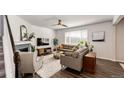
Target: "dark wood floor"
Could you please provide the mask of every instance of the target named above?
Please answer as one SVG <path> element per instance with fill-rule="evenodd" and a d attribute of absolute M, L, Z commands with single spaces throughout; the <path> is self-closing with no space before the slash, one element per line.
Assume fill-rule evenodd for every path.
<path fill-rule="evenodd" d="M 114 62 L 106 60 L 98 59 L 96 61 L 96 72 L 93 74 L 86 72 L 83 71 L 81 72 L 80 73 L 74 70 L 68 68 L 62 71 L 57 72 L 56 74 L 51 77 L 52 78 L 124 78 L 124 70 L 120 65 L 118 62 Z"/>

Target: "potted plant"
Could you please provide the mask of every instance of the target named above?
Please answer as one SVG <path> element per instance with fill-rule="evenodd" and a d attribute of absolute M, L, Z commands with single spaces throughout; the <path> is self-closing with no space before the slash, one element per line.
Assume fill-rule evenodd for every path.
<path fill-rule="evenodd" d="M 35 52 L 35 46 L 31 45 L 31 52 Z"/>
<path fill-rule="evenodd" d="M 28 41 L 31 41 L 34 37 L 35 39 L 35 33 L 33 32 L 29 34 L 28 37 Z M 31 44 L 31 51 L 34 52 L 35 52 L 35 45 Z"/>
<path fill-rule="evenodd" d="M 57 50 L 58 40 L 59 39 L 55 38 L 53 40 L 53 45 L 54 45 L 56 50 Z"/>
<path fill-rule="evenodd" d="M 79 41 L 78 47 L 79 45 L 79 47 L 86 46 L 87 48 L 87 41 L 83 40 Z"/>
<path fill-rule="evenodd" d="M 89 50 L 89 51 L 93 51 L 94 45 L 93 45 L 89 42 L 87 43 Z"/>
<path fill-rule="evenodd" d="M 35 38 L 35 33 L 33 32 L 29 34 L 28 39 L 30 42 L 32 38 Z"/>

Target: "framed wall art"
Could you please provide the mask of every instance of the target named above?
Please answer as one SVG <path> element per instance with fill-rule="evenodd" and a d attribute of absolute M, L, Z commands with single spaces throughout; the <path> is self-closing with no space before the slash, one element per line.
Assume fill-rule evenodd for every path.
<path fill-rule="evenodd" d="M 93 32 L 92 35 L 92 41 L 102 42 L 105 41 L 105 31 L 96 31 L 98 32 Z"/>
<path fill-rule="evenodd" d="M 27 41 L 28 37 L 27 28 L 25 25 L 21 25 L 20 28 L 20 40 L 23 41 Z"/>

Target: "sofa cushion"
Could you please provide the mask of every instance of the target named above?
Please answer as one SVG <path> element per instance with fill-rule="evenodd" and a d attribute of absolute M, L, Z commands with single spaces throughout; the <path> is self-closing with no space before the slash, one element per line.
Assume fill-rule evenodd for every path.
<path fill-rule="evenodd" d="M 71 49 L 76 46 L 72 45 L 68 45 L 68 48 Z"/>
<path fill-rule="evenodd" d="M 79 54 L 81 53 L 87 49 L 87 47 L 83 47 L 81 48 L 80 48 L 74 52 L 73 53 L 72 55 L 74 58 L 78 58 Z"/>
<path fill-rule="evenodd" d="M 77 46 L 75 46 L 71 49 L 74 51 L 75 51 L 80 48 Z"/>
<path fill-rule="evenodd" d="M 78 49 L 77 52 L 81 53 L 82 52 L 88 48 L 86 47 L 82 47 Z"/>
<path fill-rule="evenodd" d="M 72 56 L 73 52 L 65 52 L 65 54 L 64 52 L 65 56 Z"/>
<path fill-rule="evenodd" d="M 65 49 L 68 49 L 69 48 L 68 45 L 64 45 L 66 44 L 63 45 Z"/>
<path fill-rule="evenodd" d="M 73 51 L 72 57 L 77 58 L 78 58 L 79 54 L 76 50 L 74 53 Z"/>
<path fill-rule="evenodd" d="M 73 47 L 72 50 L 75 51 L 78 49 L 75 47 Z"/>
<path fill-rule="evenodd" d="M 67 49 L 60 49 L 60 51 L 67 52 L 73 52 L 73 50 Z"/>

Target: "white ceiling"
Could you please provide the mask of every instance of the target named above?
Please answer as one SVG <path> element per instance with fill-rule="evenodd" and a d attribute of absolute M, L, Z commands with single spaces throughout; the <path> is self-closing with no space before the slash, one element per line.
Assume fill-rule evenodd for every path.
<path fill-rule="evenodd" d="M 55 29 L 61 29 L 64 27 L 54 26 L 52 25 L 57 24 L 58 21 L 56 20 L 60 19 L 62 20 L 62 24 L 63 23 L 69 27 L 79 26 L 84 25 L 92 24 L 94 23 L 103 22 L 111 20 L 113 20 L 113 15 L 19 15 L 19 17 L 21 17 L 23 19 L 27 21 L 33 25 L 41 26 L 50 28 Z"/>

